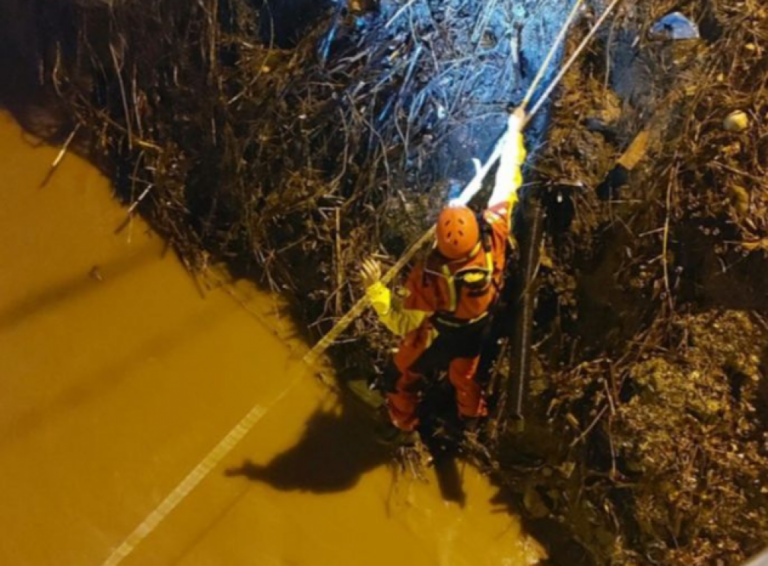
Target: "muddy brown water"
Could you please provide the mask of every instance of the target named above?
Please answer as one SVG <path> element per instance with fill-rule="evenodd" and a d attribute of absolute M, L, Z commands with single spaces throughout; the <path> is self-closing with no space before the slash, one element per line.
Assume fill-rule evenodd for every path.
<path fill-rule="evenodd" d="M 492 502 L 497 491 L 471 467 L 460 468 L 464 505 L 443 499 L 433 472 L 423 481 L 392 469 L 363 418 L 349 412 L 298 361 L 304 346 L 290 339 L 290 325 L 274 315 L 277 301 L 245 284 L 202 290 L 140 220 L 116 234 L 127 212 L 112 199 L 108 182 L 85 161 L 68 154 L 48 184 L 40 186 L 58 152 L 23 133 L 11 117 L 0 113 L 0 479 L 0 564 L 7 566 L 99 566 L 255 403 L 269 406 L 297 376 L 305 375 L 220 465 L 123 562 L 132 565 L 314 566 L 371 564 L 428 565 L 534 565 L 542 554 L 537 544 L 522 532 L 519 520 Z"/>

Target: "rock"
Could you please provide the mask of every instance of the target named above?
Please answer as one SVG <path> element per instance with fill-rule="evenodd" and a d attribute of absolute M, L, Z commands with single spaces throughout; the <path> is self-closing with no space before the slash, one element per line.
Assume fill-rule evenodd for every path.
<path fill-rule="evenodd" d="M 750 122 L 748 115 L 744 111 L 738 110 L 731 113 L 724 121 L 724 127 L 727 131 L 734 132 L 741 132 L 749 128 Z"/>
<path fill-rule="evenodd" d="M 691 39 L 699 39 L 700 37 L 698 26 L 680 12 L 673 12 L 663 17 L 653 25 L 650 31 L 650 35 L 652 39 L 684 40 Z"/>

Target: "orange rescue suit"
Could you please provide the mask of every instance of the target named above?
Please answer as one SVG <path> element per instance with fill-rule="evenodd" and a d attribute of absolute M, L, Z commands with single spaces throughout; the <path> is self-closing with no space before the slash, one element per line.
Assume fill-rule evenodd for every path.
<path fill-rule="evenodd" d="M 490 309 L 498 298 L 506 261 L 506 248 L 509 235 L 508 205 L 501 205 L 483 215 L 490 229 L 484 237 L 489 240 L 468 260 L 461 262 L 446 262 L 434 251 L 425 263 L 413 269 L 406 283 L 406 296 L 402 305 L 405 310 L 430 313 L 418 327 L 405 335 L 394 358 L 394 364 L 399 373 L 394 392 L 388 393 L 387 402 L 392 422 L 401 429 L 412 430 L 419 424 L 417 413 L 424 374 L 447 365 L 449 379 L 455 390 L 460 417 L 471 418 L 485 416 L 486 410 L 481 389 L 475 378 L 480 359 L 480 351 Z M 483 277 L 485 271 L 489 277 L 474 284 L 462 282 L 462 273 Z"/>
<path fill-rule="evenodd" d="M 408 276 L 403 299 L 395 296 L 380 281 L 368 288 L 367 292 L 374 308 L 385 326 L 403 339 L 393 361 L 398 375 L 394 390 L 387 394 L 387 405 L 392 423 L 403 430 L 413 430 L 420 424 L 417 413 L 425 374 L 447 367 L 449 380 L 455 389 L 459 415 L 463 418 L 482 417 L 487 413 L 481 388 L 475 379 L 490 312 L 499 295 L 506 263 L 506 254 L 511 228 L 511 217 L 518 198 L 517 193 L 522 183 L 521 166 L 525 158 L 522 135 L 518 133 L 511 141 L 502 159 L 497 178 L 496 188 L 481 219 L 481 240 L 468 258 L 456 261 L 447 260 L 435 249 L 424 263 L 415 267 Z"/>

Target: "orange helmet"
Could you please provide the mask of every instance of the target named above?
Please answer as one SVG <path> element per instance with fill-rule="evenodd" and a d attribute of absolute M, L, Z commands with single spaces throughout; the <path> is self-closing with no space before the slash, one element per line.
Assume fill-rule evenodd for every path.
<path fill-rule="evenodd" d="M 452 260 L 457 260 L 469 256 L 477 245 L 480 239 L 480 231 L 476 216 L 472 210 L 467 207 L 450 207 L 444 209 L 439 215 L 437 223 L 437 246 L 440 253 L 445 257 Z"/>

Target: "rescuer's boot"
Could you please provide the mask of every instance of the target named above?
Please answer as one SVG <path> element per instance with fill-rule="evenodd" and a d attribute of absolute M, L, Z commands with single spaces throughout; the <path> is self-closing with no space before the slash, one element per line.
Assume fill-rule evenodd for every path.
<path fill-rule="evenodd" d="M 402 430 L 389 423 L 385 424 L 387 425 L 382 426 L 377 435 L 378 441 L 382 444 L 395 447 L 404 446 L 411 446 L 416 444 L 419 440 L 419 436 L 417 431 L 408 431 Z"/>
<path fill-rule="evenodd" d="M 461 420 L 463 427 L 463 436 L 464 440 L 468 445 L 476 447 L 482 446 L 481 439 L 484 431 L 482 426 L 483 422 L 481 417 L 463 417 Z"/>

